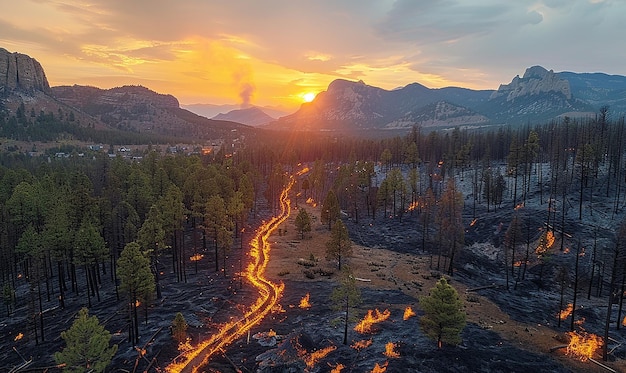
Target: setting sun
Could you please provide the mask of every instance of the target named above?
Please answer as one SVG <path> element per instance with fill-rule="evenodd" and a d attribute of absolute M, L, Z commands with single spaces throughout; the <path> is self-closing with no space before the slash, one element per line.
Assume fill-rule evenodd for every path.
<path fill-rule="evenodd" d="M 315 99 L 316 95 L 316 94 L 312 92 L 307 92 L 309 93 L 306 93 L 302 96 L 305 103 L 306 102 L 311 102 Z"/>

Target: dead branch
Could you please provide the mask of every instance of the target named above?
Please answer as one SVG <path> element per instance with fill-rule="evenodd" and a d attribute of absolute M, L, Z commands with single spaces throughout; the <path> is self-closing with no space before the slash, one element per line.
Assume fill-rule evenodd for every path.
<path fill-rule="evenodd" d="M 568 347 L 567 343 L 566 345 L 561 345 L 555 346 L 550 348 L 549 350 L 551 353 L 557 350 Z"/>
<path fill-rule="evenodd" d="M 494 283 L 494 284 L 479 287 L 471 288 L 467 289 L 466 292 L 472 292 L 486 289 L 495 288 L 498 286 Z"/>
<path fill-rule="evenodd" d="M 615 373 L 617 373 L 617 371 L 598 361 L 592 358 L 589 358 L 589 362 L 590 361 L 607 370 L 610 372 Z"/>

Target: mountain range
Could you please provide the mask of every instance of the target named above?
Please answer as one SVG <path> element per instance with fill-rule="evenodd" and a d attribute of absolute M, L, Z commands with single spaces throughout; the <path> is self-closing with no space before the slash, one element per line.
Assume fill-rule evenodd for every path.
<path fill-rule="evenodd" d="M 563 116 L 577 117 L 592 116 L 603 106 L 608 106 L 610 115 L 621 116 L 626 112 L 626 77 L 601 73 L 554 72 L 539 66 L 528 67 L 522 77 L 516 76 L 507 84 L 501 84 L 497 90 L 477 90 L 455 87 L 431 89 L 416 82 L 391 91 L 368 85 L 361 81 L 335 80 L 311 102 L 303 104 L 295 113 L 282 116 L 282 112 L 267 112 L 267 108 L 252 107 L 232 110 L 209 119 L 197 114 L 202 110 L 216 110 L 214 105 L 188 105 L 195 113 L 182 107 L 173 95 L 157 93 L 141 86 L 126 86 L 108 89 L 77 85 L 50 87 L 41 64 L 29 56 L 0 48 L 0 113 L 15 114 L 21 104 L 34 113 L 63 113 L 66 119 L 69 112 L 79 125 L 94 129 L 199 139 L 209 139 L 226 136 L 235 129 L 248 133 L 256 130 L 253 126 L 270 129 L 340 131 L 396 130 L 404 132 L 416 125 L 429 129 L 509 124 L 514 125 L 545 122 Z"/>
<path fill-rule="evenodd" d="M 406 130 L 416 125 L 426 128 L 438 128 L 462 126 L 481 126 L 499 124 L 511 124 L 544 123 L 559 116 L 582 117 L 595 115 L 601 106 L 609 106 L 611 114 L 622 116 L 626 111 L 626 77 L 616 75 L 563 72 L 557 73 L 539 66 L 534 66 L 527 69 L 522 77 L 516 75 L 509 84 L 503 84 L 496 90 L 476 90 L 454 87 L 431 89 L 417 83 L 393 90 L 386 90 L 366 84 L 362 81 L 356 82 L 338 79 L 332 82 L 326 91 L 319 94 L 313 102 L 304 105 L 296 112 L 270 124 L 270 128 L 281 129 L 326 130 Z"/>

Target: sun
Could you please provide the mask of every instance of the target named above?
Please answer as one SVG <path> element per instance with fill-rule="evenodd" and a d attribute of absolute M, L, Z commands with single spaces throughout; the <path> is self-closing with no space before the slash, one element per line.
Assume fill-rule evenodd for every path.
<path fill-rule="evenodd" d="M 312 92 L 310 92 L 303 94 L 302 97 L 305 103 L 306 102 L 311 102 L 315 99 L 316 95 L 316 94 Z"/>

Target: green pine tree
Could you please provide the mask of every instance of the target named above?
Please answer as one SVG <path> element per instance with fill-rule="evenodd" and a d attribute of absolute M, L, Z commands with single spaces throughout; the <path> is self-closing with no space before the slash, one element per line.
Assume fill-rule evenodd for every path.
<path fill-rule="evenodd" d="M 342 260 L 352 255 L 352 250 L 351 243 L 347 229 L 341 220 L 338 220 L 336 224 L 332 228 L 330 240 L 326 242 L 326 258 L 330 260 L 338 260 L 338 269 L 341 270 L 342 266 Z"/>
<path fill-rule="evenodd" d="M 330 230 L 332 224 L 340 218 L 340 209 L 338 199 L 336 195 L 332 189 L 327 194 L 322 207 L 321 214 L 321 224 L 328 224 L 328 229 Z"/>
<path fill-rule="evenodd" d="M 422 329 L 428 337 L 436 341 L 439 348 L 441 348 L 443 344 L 456 345 L 460 343 L 461 339 L 460 335 L 466 324 L 466 314 L 463 308 L 463 304 L 455 288 L 448 284 L 447 280 L 443 276 L 431 290 L 429 295 L 424 297 L 420 298 L 420 304 L 425 313 L 420 319 Z"/>
<path fill-rule="evenodd" d="M 89 316 L 87 308 L 82 308 L 79 312 L 77 318 L 69 329 L 61 333 L 61 337 L 66 342 L 66 347 L 60 352 L 54 354 L 55 361 L 59 364 L 64 365 L 64 371 L 69 372 L 103 372 L 110 363 L 117 350 L 117 345 L 109 346 L 111 335 L 99 322 L 96 316 Z"/>
<path fill-rule="evenodd" d="M 300 232 L 302 239 L 304 239 L 305 232 L 306 233 L 307 233 L 311 231 L 311 218 L 307 211 L 303 208 L 298 212 L 298 214 L 295 219 L 294 223 L 298 232 Z"/>
<path fill-rule="evenodd" d="M 347 344 L 348 325 L 349 319 L 350 321 L 349 312 L 350 308 L 356 307 L 362 302 L 360 290 L 356 285 L 356 280 L 351 270 L 348 266 L 344 266 L 341 277 L 339 286 L 335 287 L 331 294 L 331 300 L 333 304 L 333 308 L 336 310 L 345 310 L 343 345 Z"/>
<path fill-rule="evenodd" d="M 182 313 L 178 312 L 175 317 L 172 323 L 172 333 L 173 337 L 179 344 L 185 342 L 187 338 L 186 332 L 188 327 L 188 325 Z"/>

